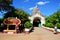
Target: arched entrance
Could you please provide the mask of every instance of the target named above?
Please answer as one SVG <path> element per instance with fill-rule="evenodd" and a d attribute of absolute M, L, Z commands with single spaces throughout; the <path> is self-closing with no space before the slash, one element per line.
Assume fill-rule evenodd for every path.
<path fill-rule="evenodd" d="M 34 27 L 38 27 L 39 24 L 41 24 L 41 18 L 37 17 L 35 17 L 33 21 L 33 25 Z"/>

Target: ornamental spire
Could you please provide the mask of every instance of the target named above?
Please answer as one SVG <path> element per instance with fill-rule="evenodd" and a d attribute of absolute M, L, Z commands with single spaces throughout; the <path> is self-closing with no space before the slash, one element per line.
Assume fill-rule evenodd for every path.
<path fill-rule="evenodd" d="M 32 13 L 32 15 L 34 15 L 38 13 L 39 11 L 38 6 L 36 5 L 33 10 Z"/>

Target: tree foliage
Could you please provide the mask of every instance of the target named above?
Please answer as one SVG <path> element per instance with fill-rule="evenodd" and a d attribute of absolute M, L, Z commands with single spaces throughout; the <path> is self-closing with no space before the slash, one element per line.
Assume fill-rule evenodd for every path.
<path fill-rule="evenodd" d="M 53 14 L 46 18 L 46 25 L 48 23 L 52 23 L 53 25 L 57 25 L 55 24 L 60 23 L 60 8 L 58 11 L 53 13 Z M 50 24 L 50 26 L 51 26 L 51 25 Z"/>
<path fill-rule="evenodd" d="M 25 28 L 30 28 L 32 26 L 32 22 L 31 24 L 28 20 L 24 25 Z"/>
<path fill-rule="evenodd" d="M 3 11 L 1 10 L 6 11 L 10 11 L 12 8 L 11 4 L 13 3 L 13 0 L 0 0 L 0 11 Z"/>
<path fill-rule="evenodd" d="M 13 17 L 17 17 L 23 22 L 21 23 L 25 23 L 25 22 L 30 20 L 28 18 L 29 14 L 28 13 L 21 9 L 14 9 L 10 12 L 6 12 L 8 13 L 4 14 L 4 18 Z"/>
<path fill-rule="evenodd" d="M 1 18 L 0 19 L 0 27 L 2 22 L 3 24 L 3 20 L 5 19 Z"/>

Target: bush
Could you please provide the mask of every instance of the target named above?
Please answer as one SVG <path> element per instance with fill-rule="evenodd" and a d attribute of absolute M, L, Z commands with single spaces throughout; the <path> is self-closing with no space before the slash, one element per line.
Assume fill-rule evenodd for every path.
<path fill-rule="evenodd" d="M 56 23 L 57 28 L 59 28 L 60 30 L 60 23 Z"/>
<path fill-rule="evenodd" d="M 31 24 L 28 20 L 24 25 L 25 28 L 30 28 L 32 26 L 32 22 Z"/>
<path fill-rule="evenodd" d="M 46 27 L 48 27 L 53 28 L 54 27 L 52 23 L 47 23 L 43 25 Z"/>
<path fill-rule="evenodd" d="M 43 24 L 43 26 L 46 26 L 46 24 Z"/>

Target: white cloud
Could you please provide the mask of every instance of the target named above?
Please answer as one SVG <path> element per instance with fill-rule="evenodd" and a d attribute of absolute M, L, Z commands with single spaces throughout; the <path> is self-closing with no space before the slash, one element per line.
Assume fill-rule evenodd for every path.
<path fill-rule="evenodd" d="M 44 5 L 50 2 L 48 1 L 44 1 L 46 2 L 41 1 L 36 3 L 39 5 Z"/>
<path fill-rule="evenodd" d="M 29 8 L 29 10 L 33 10 L 34 7 L 30 7 L 32 8 Z"/>
<path fill-rule="evenodd" d="M 30 0 L 24 0 L 24 2 L 28 2 Z"/>

